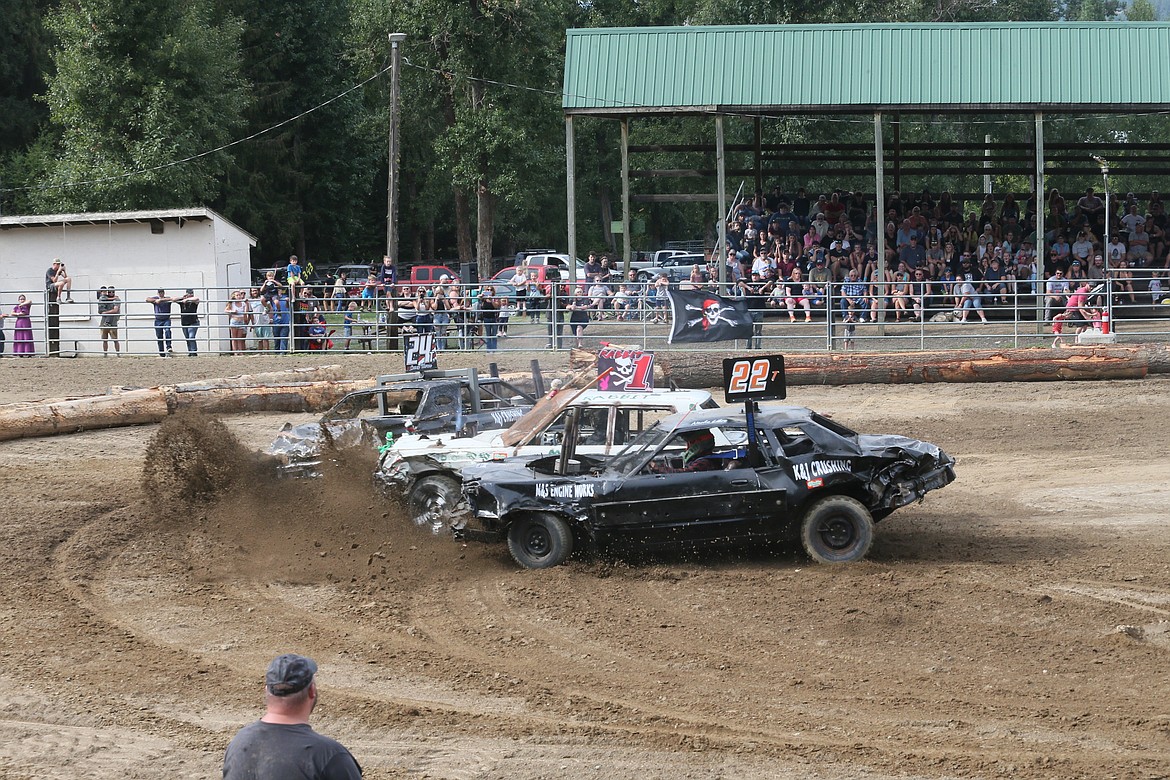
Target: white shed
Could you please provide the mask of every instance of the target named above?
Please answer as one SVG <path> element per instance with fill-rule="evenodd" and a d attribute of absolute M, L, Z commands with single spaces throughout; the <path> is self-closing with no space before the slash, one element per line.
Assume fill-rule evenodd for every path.
<path fill-rule="evenodd" d="M 251 282 L 250 251 L 257 239 L 207 207 L 149 211 L 17 216 L 0 217 L 0 308 L 9 312 L 18 294 L 25 293 L 32 302 L 37 354 L 45 354 L 45 273 L 54 259 L 59 257 L 72 278 L 72 303 L 59 305 L 61 351 L 89 353 L 98 352 L 96 289 L 112 285 L 123 300 L 122 331 L 130 352 L 155 353 L 152 325 L 153 311 L 144 299 L 160 288 L 179 293 L 193 287 L 204 301 L 203 322 L 213 326 L 218 318 L 205 315 L 222 310 L 224 290 L 247 287 Z M 222 334 L 218 327 L 205 327 L 199 335 L 201 346 L 217 352 Z M 175 341 L 181 341 L 176 310 Z"/>

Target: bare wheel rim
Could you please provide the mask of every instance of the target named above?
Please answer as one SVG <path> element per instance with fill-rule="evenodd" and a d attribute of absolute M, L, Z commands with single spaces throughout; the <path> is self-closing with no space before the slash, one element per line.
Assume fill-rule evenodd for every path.
<path fill-rule="evenodd" d="M 834 550 L 840 550 L 848 548 L 854 542 L 856 535 L 854 524 L 850 519 L 841 515 L 835 515 L 824 519 L 817 525 L 817 534 L 827 547 Z"/>
<path fill-rule="evenodd" d="M 524 551 L 535 557 L 542 557 L 548 554 L 551 548 L 551 540 L 547 529 L 542 525 L 534 523 L 527 528 L 524 536 L 523 545 Z"/>

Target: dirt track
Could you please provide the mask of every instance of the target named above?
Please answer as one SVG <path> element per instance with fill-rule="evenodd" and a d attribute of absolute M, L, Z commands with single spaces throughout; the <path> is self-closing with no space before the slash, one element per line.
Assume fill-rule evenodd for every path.
<path fill-rule="evenodd" d="M 503 548 L 467 545 L 417 534 L 371 493 L 363 477 L 292 485 L 257 479 L 193 514 L 167 495 L 143 496 L 139 487 L 151 426 L 0 444 L 5 509 L 0 527 L 0 778 L 217 777 L 223 748 L 237 728 L 260 714 L 262 669 L 277 652 L 302 651 L 320 661 L 322 698 L 313 725 L 349 745 L 371 778 L 972 778 L 1149 778 L 1170 776 L 1170 467 L 1164 454 L 1170 380 L 1014 385 L 793 388 L 791 398 L 865 431 L 903 433 L 934 441 L 958 458 L 958 482 L 880 523 L 868 562 L 839 568 L 812 565 L 798 553 L 651 562 L 575 562 L 548 572 L 518 571 Z M 195 360 L 1 361 L 0 402 L 240 373 L 244 363 L 212 358 Z M 224 420 L 244 444 L 259 449 L 286 418 L 260 415 Z M 353 376 L 370 376 L 386 367 L 359 357 L 346 364 Z M 249 360 L 248 372 L 274 366 Z"/>

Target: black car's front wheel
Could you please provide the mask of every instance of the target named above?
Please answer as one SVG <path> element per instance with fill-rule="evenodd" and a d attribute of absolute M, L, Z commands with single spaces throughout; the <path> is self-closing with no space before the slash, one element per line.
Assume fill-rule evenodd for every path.
<path fill-rule="evenodd" d="M 573 538 L 571 528 L 560 518 L 552 514 L 540 513 L 525 516 L 512 523 L 508 530 L 508 547 L 513 558 L 523 567 L 533 569 L 548 568 L 558 565 L 566 560 L 573 551 Z"/>
<path fill-rule="evenodd" d="M 868 553 L 873 540 L 873 520 L 867 508 L 857 500 L 846 496 L 828 496 L 811 505 L 805 515 L 801 529 L 802 544 L 809 556 L 820 563 L 841 563 L 859 561 Z"/>
<path fill-rule="evenodd" d="M 408 501 L 408 509 L 411 517 L 415 524 L 437 534 L 459 525 L 462 517 L 467 511 L 458 481 L 451 477 L 440 475 L 431 475 L 418 480 L 411 488 Z"/>

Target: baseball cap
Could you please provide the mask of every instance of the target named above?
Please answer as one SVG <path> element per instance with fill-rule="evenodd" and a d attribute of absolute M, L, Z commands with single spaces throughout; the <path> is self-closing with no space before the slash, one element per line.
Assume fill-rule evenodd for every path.
<path fill-rule="evenodd" d="M 312 659 L 296 654 L 284 654 L 276 658 L 270 663 L 265 676 L 265 684 L 270 693 L 277 696 L 286 696 L 299 692 L 309 685 L 318 669 L 317 665 Z"/>
<path fill-rule="evenodd" d="M 186 288 L 185 293 L 189 295 L 193 295 L 194 293 L 194 289 L 192 288 Z"/>
<path fill-rule="evenodd" d="M 52 264 L 54 265 L 61 264 L 62 261 L 58 258 L 54 258 L 51 263 Z"/>
<path fill-rule="evenodd" d="M 819 256 L 817 256 L 814 261 L 816 265 L 823 265 L 825 261 L 823 257 Z"/>
<path fill-rule="evenodd" d="M 446 274 L 442 274 L 440 278 L 440 282 L 450 281 L 450 276 Z"/>

